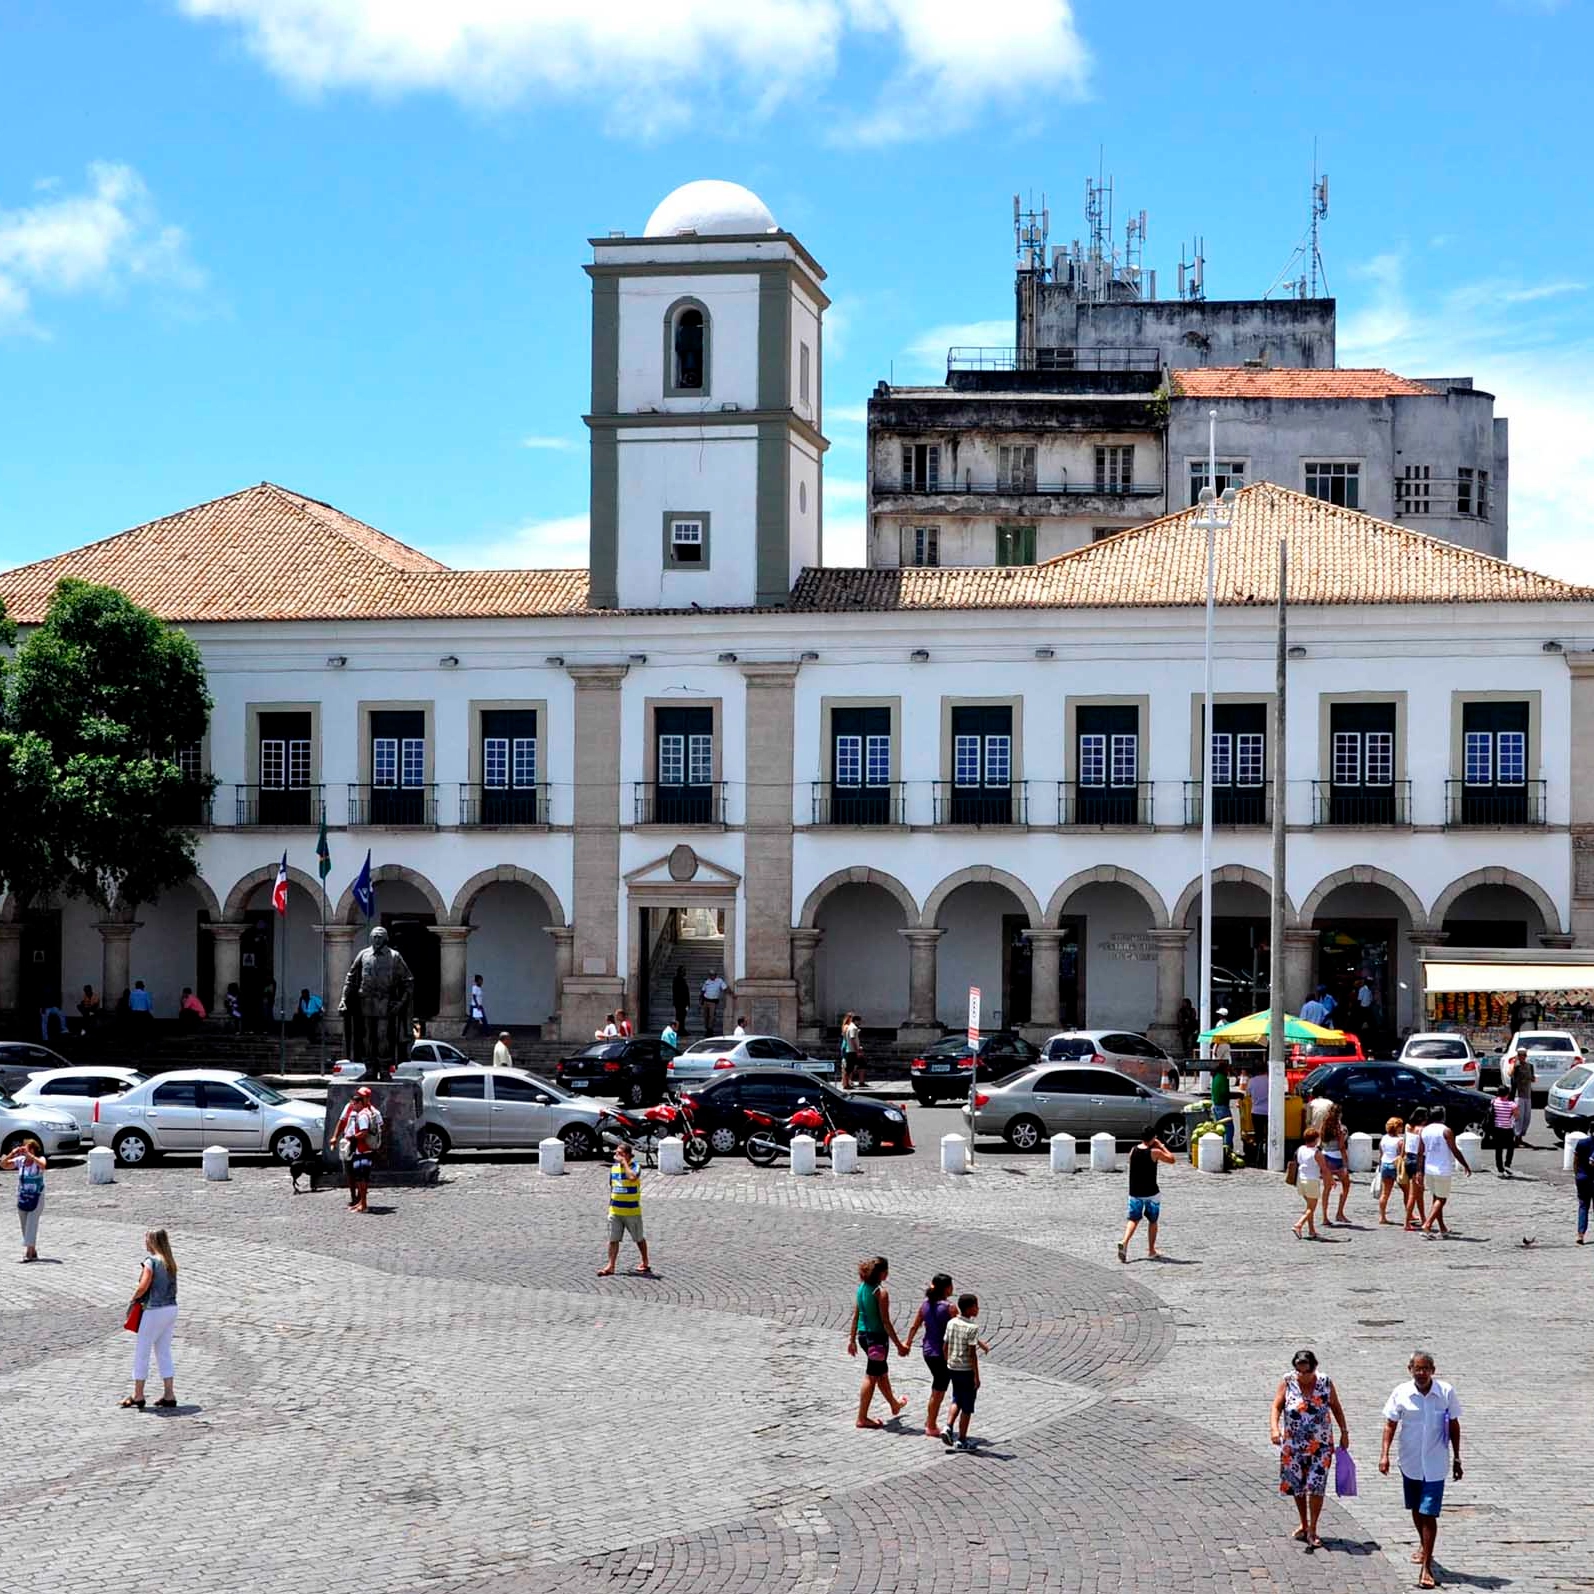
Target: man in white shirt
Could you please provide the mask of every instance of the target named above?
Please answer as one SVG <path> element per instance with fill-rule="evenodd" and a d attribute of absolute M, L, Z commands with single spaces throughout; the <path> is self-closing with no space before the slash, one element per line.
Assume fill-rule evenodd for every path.
<path fill-rule="evenodd" d="M 746 1020 L 744 1016 L 738 1016 L 733 1033 L 733 1038 L 740 1039 L 746 1037 L 747 1033 L 746 1024 Z"/>
<path fill-rule="evenodd" d="M 700 994 L 702 1015 L 706 1036 L 718 1033 L 719 1005 L 729 988 L 721 972 L 716 971 L 703 981 Z"/>
<path fill-rule="evenodd" d="M 513 1066 L 512 1056 L 509 1043 L 511 1038 L 509 1032 L 501 1032 L 494 1047 L 491 1065 L 495 1068 L 508 1068 Z"/>
<path fill-rule="evenodd" d="M 1470 1178 L 1471 1168 L 1457 1143 L 1454 1132 L 1445 1122 L 1444 1108 L 1433 1108 L 1428 1121 L 1420 1130 L 1419 1171 L 1425 1193 L 1431 1201 L 1431 1210 L 1424 1226 L 1424 1233 L 1431 1233 L 1436 1225 L 1440 1233 L 1449 1235 L 1444 1215 L 1457 1162 Z"/>
<path fill-rule="evenodd" d="M 1452 1386 L 1435 1378 L 1436 1362 L 1430 1352 L 1418 1349 L 1407 1363 L 1411 1378 L 1394 1389 L 1386 1403 L 1379 1472 L 1388 1475 L 1391 1447 L 1398 1429 L 1400 1466 L 1406 1506 L 1411 1512 L 1419 1543 L 1414 1559 L 1420 1566 L 1418 1587 L 1436 1588 L 1433 1560 L 1446 1477 L 1461 1481 L 1461 1404 Z"/>
<path fill-rule="evenodd" d="M 486 1036 L 488 1032 L 487 1016 L 485 1010 L 482 976 L 476 973 L 473 978 L 468 1001 L 468 1014 L 464 1032 L 467 1036 L 473 1032 Z"/>

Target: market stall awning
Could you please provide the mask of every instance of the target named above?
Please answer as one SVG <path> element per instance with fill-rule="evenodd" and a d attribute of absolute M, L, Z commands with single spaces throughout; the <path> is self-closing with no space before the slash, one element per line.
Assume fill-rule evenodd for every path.
<path fill-rule="evenodd" d="M 1425 989 L 1431 994 L 1462 992 L 1543 992 L 1594 989 L 1594 963 L 1474 962 L 1424 961 Z"/>

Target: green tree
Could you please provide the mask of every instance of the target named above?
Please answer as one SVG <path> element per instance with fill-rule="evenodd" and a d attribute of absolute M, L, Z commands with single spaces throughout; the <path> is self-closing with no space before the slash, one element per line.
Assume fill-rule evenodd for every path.
<path fill-rule="evenodd" d="M 21 903 L 52 893 L 86 897 L 107 912 L 149 901 L 195 874 L 197 808 L 215 783 L 207 776 L 198 792 L 179 767 L 178 751 L 201 742 L 212 707 L 199 652 L 190 639 L 114 589 L 68 578 L 57 585 L 43 622 L 21 642 L 0 680 L 0 810 L 15 817 L 0 835 L 0 878 Z M 0 643 L 14 640 L 14 627 L 5 621 Z"/>

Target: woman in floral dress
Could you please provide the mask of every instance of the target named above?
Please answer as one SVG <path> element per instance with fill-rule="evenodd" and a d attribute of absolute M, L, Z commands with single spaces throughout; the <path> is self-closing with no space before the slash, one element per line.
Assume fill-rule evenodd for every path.
<path fill-rule="evenodd" d="M 1308 1553 L 1322 1547 L 1317 1528 L 1334 1452 L 1332 1425 L 1338 1423 L 1340 1447 L 1349 1448 L 1348 1428 L 1333 1382 L 1318 1375 L 1316 1354 L 1305 1348 L 1297 1352 L 1292 1361 L 1294 1371 L 1279 1384 L 1271 1409 L 1271 1441 L 1280 1447 L 1280 1492 L 1294 1497 L 1301 1522 L 1293 1537 L 1304 1542 Z"/>

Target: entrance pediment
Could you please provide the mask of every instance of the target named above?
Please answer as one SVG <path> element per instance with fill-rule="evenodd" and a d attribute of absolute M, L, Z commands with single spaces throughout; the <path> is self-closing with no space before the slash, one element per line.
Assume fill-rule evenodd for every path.
<path fill-rule="evenodd" d="M 665 855 L 626 873 L 624 879 L 629 889 L 654 888 L 679 891 L 683 886 L 699 891 L 735 894 L 742 877 L 734 871 L 700 856 L 692 847 L 682 843 Z"/>

